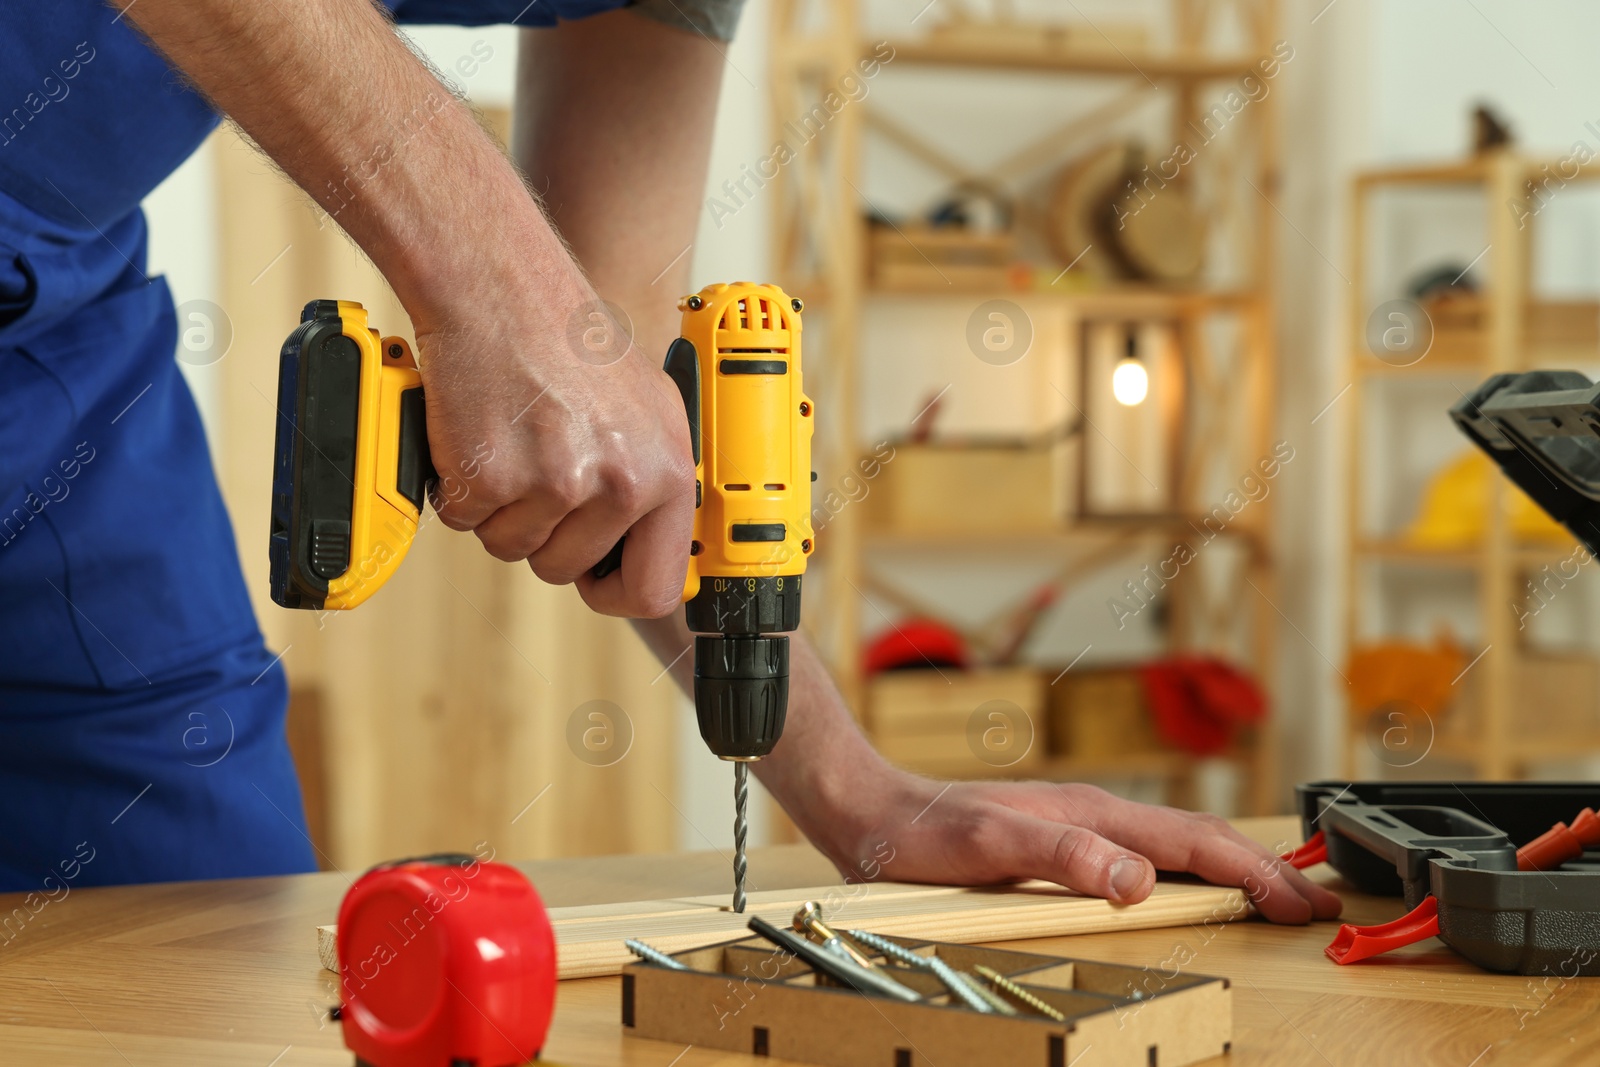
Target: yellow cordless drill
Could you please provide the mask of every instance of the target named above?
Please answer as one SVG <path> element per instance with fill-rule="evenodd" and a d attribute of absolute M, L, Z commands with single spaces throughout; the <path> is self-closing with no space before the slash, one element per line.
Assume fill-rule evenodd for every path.
<path fill-rule="evenodd" d="M 735 912 L 745 909 L 748 764 L 769 754 L 781 736 L 787 707 L 789 658 L 787 633 L 799 625 L 802 576 L 814 545 L 811 518 L 811 446 L 814 406 L 801 387 L 801 303 L 771 284 L 714 284 L 681 301 L 682 335 L 670 347 L 663 367 L 684 398 L 697 472 L 693 536 L 683 595 L 688 628 L 695 634 L 694 697 L 700 733 L 713 753 L 735 763 Z M 421 506 L 435 472 L 429 459 L 421 380 L 410 347 L 399 337 L 380 338 L 358 302 L 324 300 L 311 302 L 281 351 L 270 551 L 272 599 L 284 607 L 318 610 L 355 608 L 380 587 L 402 562 L 420 522 Z M 619 566 L 621 542 L 593 570 L 601 578 Z"/>

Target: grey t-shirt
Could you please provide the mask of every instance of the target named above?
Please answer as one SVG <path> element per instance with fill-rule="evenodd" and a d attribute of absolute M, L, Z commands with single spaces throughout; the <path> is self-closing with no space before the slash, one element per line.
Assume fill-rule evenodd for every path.
<path fill-rule="evenodd" d="M 733 38 L 745 0 L 634 0 L 633 9 L 652 18 L 679 28 L 696 32 L 721 41 L 728 41 Z"/>

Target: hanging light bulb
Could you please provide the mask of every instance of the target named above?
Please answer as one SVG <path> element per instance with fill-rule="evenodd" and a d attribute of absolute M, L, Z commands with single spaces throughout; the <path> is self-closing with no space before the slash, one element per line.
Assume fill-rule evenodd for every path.
<path fill-rule="evenodd" d="M 1124 356 L 1119 360 L 1114 369 L 1111 382 L 1114 398 L 1124 406 L 1137 406 L 1147 398 L 1149 387 L 1148 373 L 1138 354 L 1137 335 L 1135 329 L 1129 328 L 1126 338 L 1126 348 Z"/>

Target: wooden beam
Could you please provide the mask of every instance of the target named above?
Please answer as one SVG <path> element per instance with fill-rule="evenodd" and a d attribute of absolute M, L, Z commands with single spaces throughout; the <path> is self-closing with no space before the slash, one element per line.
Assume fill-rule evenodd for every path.
<path fill-rule="evenodd" d="M 635 938 L 667 953 L 678 952 L 747 935 L 749 915 L 758 915 L 777 926 L 789 928 L 794 912 L 807 900 L 819 901 L 834 926 L 863 928 L 878 933 L 966 944 L 1231 921 L 1254 913 L 1242 889 L 1159 882 L 1149 898 L 1135 905 L 1116 905 L 1037 880 L 1006 888 L 960 888 L 881 882 L 750 893 L 747 914 L 732 913 L 725 895 L 593 905 L 548 909 L 557 940 L 560 980 L 618 973 L 633 959 L 622 941 Z M 317 926 L 318 955 L 325 969 L 337 971 L 336 926 Z"/>

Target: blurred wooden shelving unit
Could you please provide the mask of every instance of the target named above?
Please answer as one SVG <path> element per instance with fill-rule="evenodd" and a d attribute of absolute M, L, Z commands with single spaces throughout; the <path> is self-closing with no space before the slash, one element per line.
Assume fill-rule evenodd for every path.
<path fill-rule="evenodd" d="M 1206 271 L 1189 285 L 1109 283 L 1089 288 L 1032 288 L 1025 297 L 1066 312 L 1071 339 L 1088 320 L 1155 321 L 1173 324 L 1174 348 L 1181 348 L 1176 401 L 1181 409 L 1167 513 L 1127 523 L 1061 521 L 1054 528 L 978 533 L 871 528 L 867 507 L 845 506 L 818 533 L 817 597 L 807 601 L 808 625 L 852 708 L 867 705 L 861 658 L 865 591 L 884 592 L 874 560 L 911 551 L 994 557 L 1023 551 L 1051 555 L 1068 571 L 1084 560 L 1124 558 L 1170 539 L 1188 517 L 1209 514 L 1218 496 L 1273 448 L 1276 359 L 1274 341 L 1276 191 L 1278 187 L 1277 91 L 1269 87 L 1226 121 L 1230 148 L 1214 148 L 1175 180 L 1186 189 L 1206 188 L 1227 267 Z M 821 414 L 815 446 L 820 489 L 851 470 L 865 451 L 858 436 L 863 327 L 881 300 L 1025 299 L 1010 288 L 973 283 L 974 271 L 928 282 L 898 272 L 888 284 L 873 283 L 863 178 L 863 139 L 874 131 L 958 181 L 961 167 L 922 149 L 916 138 L 864 100 L 833 111 L 824 130 L 770 180 L 775 277 L 790 291 L 805 296 L 808 305 L 807 384 Z M 1016 156 L 1057 165 L 1103 145 L 1131 99 L 1158 100 L 1165 128 L 1156 143 L 1188 141 L 1213 117 L 1214 101 L 1255 71 L 1277 46 L 1277 0 L 1169 0 L 1170 41 L 1157 48 L 1085 19 L 1030 37 L 988 31 L 889 39 L 893 71 L 939 69 L 967 76 L 1005 74 L 1067 75 L 1122 94 L 1053 130 L 1032 130 L 1036 139 Z M 1221 653 L 1253 671 L 1271 693 L 1277 613 L 1271 499 L 1256 503 L 1226 531 L 1242 558 L 1216 591 L 1191 575 L 1172 582 L 1167 640 L 1171 651 Z M 781 133 L 863 63 L 882 56 L 885 42 L 865 37 L 857 0 L 774 0 L 771 36 L 771 128 Z M 1157 751 L 1116 759 L 1046 758 L 1029 769 L 1056 778 L 1146 772 L 1170 780 L 1194 762 L 1181 754 Z M 1271 717 L 1248 744 L 1245 809 L 1259 812 L 1283 806 Z M 920 769 L 970 776 L 988 773 L 978 761 L 926 761 Z M 1219 318 L 1232 330 L 1221 342 L 1211 336 Z"/>
<path fill-rule="evenodd" d="M 1367 451 L 1372 404 L 1394 383 L 1429 381 L 1453 385 L 1452 404 L 1493 374 L 1600 362 L 1600 302 L 1538 300 L 1531 292 L 1530 248 L 1542 200 L 1529 200 L 1530 190 L 1563 164 L 1498 148 L 1457 163 L 1386 168 L 1363 172 L 1353 179 L 1350 240 L 1352 259 L 1348 368 L 1353 396 L 1349 408 L 1349 517 L 1347 543 L 1351 569 L 1345 626 L 1347 649 L 1357 646 L 1370 605 L 1364 571 L 1383 566 L 1462 571 L 1474 578 L 1480 629 L 1479 655 L 1457 681 L 1472 688 L 1443 725 L 1429 724 L 1431 752 L 1468 764 L 1485 779 L 1520 777 L 1539 762 L 1600 752 L 1600 720 L 1553 731 L 1540 729 L 1535 721 L 1545 708 L 1522 708 L 1539 658 L 1518 635 L 1516 589 L 1525 576 L 1571 557 L 1577 544 L 1519 543 L 1508 520 L 1513 488 L 1496 470 L 1490 479 L 1483 537 L 1478 543 L 1446 548 L 1412 544 L 1397 536 L 1372 536 L 1364 508 L 1364 479 L 1378 474 Z M 1489 242 L 1482 256 L 1489 282 L 1476 295 L 1451 299 L 1432 329 L 1432 345 L 1414 362 L 1385 362 L 1364 346 L 1374 295 L 1368 290 L 1374 196 L 1385 190 L 1470 187 L 1482 193 Z M 1357 776 L 1368 724 L 1352 707 L 1346 717 L 1343 759 L 1346 776 Z M 1565 181 L 1595 181 L 1600 170 L 1586 168 Z M 1510 208 L 1519 202 L 1533 206 L 1523 219 Z"/>

